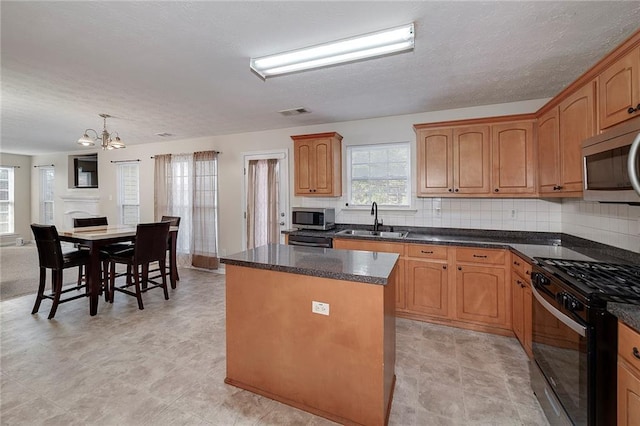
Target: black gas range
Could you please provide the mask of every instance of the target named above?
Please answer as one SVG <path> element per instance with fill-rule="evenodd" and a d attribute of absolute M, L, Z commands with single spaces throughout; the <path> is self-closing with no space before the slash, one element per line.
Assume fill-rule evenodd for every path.
<path fill-rule="evenodd" d="M 584 425 L 616 425 L 616 371 L 617 349 L 617 319 L 606 311 L 606 302 L 640 303 L 640 267 L 635 265 L 599 262 L 588 260 L 571 260 L 547 258 L 535 258 L 532 274 L 532 292 L 534 296 L 533 317 L 533 344 L 534 362 L 531 374 L 532 387 L 551 424 Z"/>

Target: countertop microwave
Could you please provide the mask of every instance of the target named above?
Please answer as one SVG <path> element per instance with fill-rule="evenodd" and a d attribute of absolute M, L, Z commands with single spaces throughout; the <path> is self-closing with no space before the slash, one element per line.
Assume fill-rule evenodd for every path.
<path fill-rule="evenodd" d="M 327 230 L 335 228 L 335 208 L 314 208 L 292 207 L 292 226 L 299 229 L 323 230 Z"/>
<path fill-rule="evenodd" d="M 584 189 L 584 199 L 588 201 L 640 204 L 640 117 L 621 124 L 603 133 L 588 139 L 582 144 Z"/>

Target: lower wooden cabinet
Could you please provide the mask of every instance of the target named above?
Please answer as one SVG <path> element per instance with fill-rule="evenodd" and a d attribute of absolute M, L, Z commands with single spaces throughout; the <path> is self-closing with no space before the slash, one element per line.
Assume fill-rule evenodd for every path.
<path fill-rule="evenodd" d="M 640 334 L 635 331 L 622 322 L 619 322 L 618 334 L 619 334 L 618 342 L 617 405 L 618 403 L 617 415 L 618 417 L 617 424 L 627 426 L 636 425 L 640 425 Z"/>
<path fill-rule="evenodd" d="M 420 313 L 447 318 L 450 314 L 449 290 L 450 286 L 449 271 L 447 263 L 433 261 L 415 260 L 408 260 L 406 263 L 406 310 L 413 312 Z"/>
<path fill-rule="evenodd" d="M 531 265 L 517 255 L 513 254 L 511 268 L 512 322 L 513 331 L 527 354 L 531 358 L 532 356 L 533 318 L 532 314 L 533 298 L 531 288 Z"/>
<path fill-rule="evenodd" d="M 520 342 L 528 356 L 532 358 L 532 304 L 533 302 L 530 284 L 517 274 L 513 273 L 511 282 L 512 304 L 512 325 L 514 333 Z"/>
<path fill-rule="evenodd" d="M 631 426 L 640 424 L 640 375 L 629 367 L 623 362 L 618 361 L 618 384 L 617 388 L 618 410 L 618 425 Z"/>
<path fill-rule="evenodd" d="M 507 315 L 507 309 L 505 268 L 486 266 L 464 265 L 456 265 L 456 319 L 477 322 L 483 324 L 506 326 L 510 321 Z"/>
<path fill-rule="evenodd" d="M 512 335 L 512 288 L 510 284 L 510 254 L 508 250 L 419 244 L 334 238 L 334 249 L 362 250 L 395 253 L 400 254 L 398 284 L 396 288 L 396 316 L 505 335 Z M 520 300 L 528 298 L 528 302 L 520 301 L 518 312 L 522 312 L 523 307 L 529 306 L 529 310 L 522 315 L 527 318 L 531 318 L 531 295 L 530 291 L 523 294 L 519 293 Z M 531 320 L 521 326 L 530 336 Z"/>

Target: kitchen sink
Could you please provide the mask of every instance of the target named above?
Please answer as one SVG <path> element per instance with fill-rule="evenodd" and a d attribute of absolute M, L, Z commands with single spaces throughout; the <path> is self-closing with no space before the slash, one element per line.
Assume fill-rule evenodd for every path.
<path fill-rule="evenodd" d="M 379 231 L 359 230 L 352 229 L 343 230 L 335 233 L 337 235 L 346 235 L 366 237 L 392 238 L 404 238 L 407 236 L 408 232 Z"/>

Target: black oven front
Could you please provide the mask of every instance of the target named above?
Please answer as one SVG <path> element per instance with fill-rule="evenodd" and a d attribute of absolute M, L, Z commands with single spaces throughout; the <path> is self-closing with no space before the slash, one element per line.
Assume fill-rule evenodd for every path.
<path fill-rule="evenodd" d="M 534 296 L 533 313 L 533 350 L 534 364 L 531 370 L 532 387 L 551 424 L 568 425 L 614 425 L 616 421 L 616 366 L 617 322 L 599 303 L 593 306 L 589 299 L 573 292 L 558 279 L 534 266 L 532 291 Z"/>

